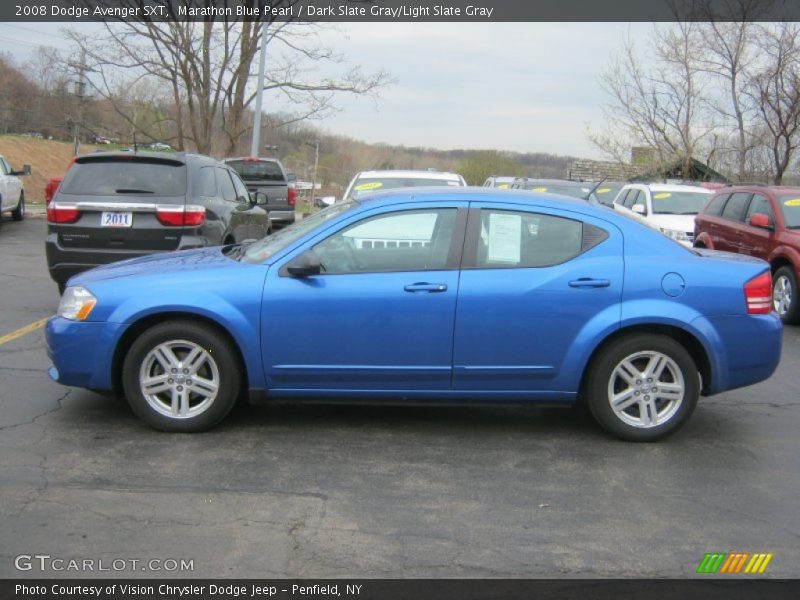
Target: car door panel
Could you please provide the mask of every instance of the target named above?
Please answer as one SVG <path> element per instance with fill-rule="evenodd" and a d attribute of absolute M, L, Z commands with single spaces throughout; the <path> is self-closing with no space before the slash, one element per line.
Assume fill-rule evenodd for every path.
<path fill-rule="evenodd" d="M 386 249 L 386 242 L 406 242 L 397 231 L 398 239 L 383 239 L 384 246 L 375 248 L 378 233 L 348 240 L 346 235 L 366 219 L 345 225 L 336 232 L 302 247 L 271 270 L 267 278 L 262 309 L 262 358 L 269 389 L 276 394 L 317 393 L 374 393 L 376 389 L 416 392 L 449 390 L 451 385 L 453 332 L 459 276 L 458 266 L 467 210 L 459 211 L 451 204 L 452 221 L 447 246 L 436 250 L 437 228 L 428 246 L 432 253 L 445 255 L 446 259 L 439 269 L 429 259 L 417 270 L 370 272 L 377 265 L 364 260 L 351 260 L 351 241 L 361 255 Z M 329 271 L 318 276 L 300 278 L 287 275 L 285 267 L 293 258 L 307 251 L 314 251 Z M 414 261 L 420 248 L 394 246 L 395 250 L 414 250 L 404 257 Z M 402 212 L 394 208 L 378 213 L 376 217 Z M 384 259 L 383 265 L 389 269 L 392 265 Z"/>
<path fill-rule="evenodd" d="M 469 391 L 492 390 L 535 393 L 544 392 L 575 392 L 581 374 L 571 372 L 569 355 L 586 331 L 608 326 L 614 327 L 619 321 L 619 306 L 623 283 L 622 236 L 616 227 L 602 220 L 584 218 L 585 223 L 605 232 L 605 240 L 588 250 L 560 264 L 527 268 L 463 268 L 460 282 L 454 341 L 454 389 Z M 571 219 L 570 212 L 547 212 L 552 215 Z M 520 210 L 518 208 L 493 206 L 492 209 Z"/>

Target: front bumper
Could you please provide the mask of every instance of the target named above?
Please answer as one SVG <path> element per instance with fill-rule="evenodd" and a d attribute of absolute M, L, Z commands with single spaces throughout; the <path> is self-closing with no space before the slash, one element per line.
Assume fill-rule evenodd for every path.
<path fill-rule="evenodd" d="M 48 375 L 55 381 L 64 385 L 111 391 L 113 387 L 112 373 L 114 352 L 117 342 L 128 325 L 104 322 L 77 322 L 54 316 L 49 319 L 45 328 L 47 352 L 54 366 L 48 369 Z"/>

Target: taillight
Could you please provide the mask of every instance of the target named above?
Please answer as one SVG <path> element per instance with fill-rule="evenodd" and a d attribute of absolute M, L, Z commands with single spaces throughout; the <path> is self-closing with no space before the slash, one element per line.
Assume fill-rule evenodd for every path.
<path fill-rule="evenodd" d="M 156 212 L 156 216 L 160 223 L 167 226 L 181 226 L 196 227 L 202 224 L 205 219 L 205 208 L 201 206 L 190 205 L 184 206 L 158 205 Z"/>
<path fill-rule="evenodd" d="M 46 205 L 49 205 L 63 178 L 57 177 L 52 177 L 46 185 L 44 192 L 44 194 Z"/>
<path fill-rule="evenodd" d="M 52 223 L 65 224 L 73 223 L 79 219 L 80 212 L 75 204 L 66 204 L 52 203 L 47 206 L 47 215 L 48 221 Z"/>
<path fill-rule="evenodd" d="M 296 198 L 296 191 L 294 188 L 290 187 L 289 186 L 288 191 L 287 202 L 289 206 L 295 206 Z"/>
<path fill-rule="evenodd" d="M 768 314 L 772 309 L 772 283 L 770 271 L 765 272 L 753 278 L 745 283 L 744 290 L 747 312 L 749 314 Z"/>

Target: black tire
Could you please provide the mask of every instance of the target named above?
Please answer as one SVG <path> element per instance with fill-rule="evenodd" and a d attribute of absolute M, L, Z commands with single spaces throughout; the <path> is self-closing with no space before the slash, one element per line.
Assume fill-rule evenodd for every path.
<path fill-rule="evenodd" d="M 785 266 L 778 269 L 773 276 L 773 308 L 781 318 L 783 323 L 792 325 L 800 323 L 800 295 L 798 295 L 798 285 L 796 276 L 794 270 L 791 266 Z"/>
<path fill-rule="evenodd" d="M 24 193 L 21 193 L 19 199 L 17 207 L 11 213 L 12 219 L 17 222 L 24 220 L 25 216 L 25 202 Z"/>
<path fill-rule="evenodd" d="M 172 432 L 197 432 L 207 430 L 222 421 L 233 407 L 239 395 L 241 368 L 235 351 L 227 340 L 215 329 L 205 325 L 184 321 L 174 320 L 155 325 L 140 335 L 131 346 L 124 361 L 122 379 L 125 396 L 135 414 L 155 429 Z M 189 374 L 182 370 L 186 365 L 181 365 L 173 377 L 159 384 L 170 389 L 145 395 L 140 384 L 140 375 L 147 374 L 154 378 L 167 377 L 174 372 L 171 367 L 168 373 L 163 362 L 150 353 L 163 344 L 173 344 L 170 350 L 173 358 L 183 360 L 188 358 L 189 350 L 193 346 L 208 354 L 201 355 L 203 363 L 196 374 L 189 368 Z M 190 390 L 190 377 L 197 377 L 194 383 L 216 380 L 218 385 L 215 396 L 210 400 Z M 172 416 L 164 413 L 173 410 L 180 401 L 181 393 L 185 394 L 187 413 L 183 416 Z M 193 415 L 190 411 L 200 411 Z"/>
<path fill-rule="evenodd" d="M 587 403 L 594 418 L 605 430 L 626 441 L 649 442 L 661 439 L 679 429 L 691 415 L 696 406 L 700 390 L 699 374 L 694 361 L 688 351 L 678 341 L 663 335 L 632 334 L 617 339 L 602 349 L 590 366 L 586 387 Z M 665 366 L 659 375 L 648 382 L 647 369 L 658 355 Z M 626 359 L 633 370 L 630 375 L 621 376 L 616 370 Z M 611 396 L 615 389 L 621 400 L 619 410 L 612 409 Z M 680 394 L 675 390 L 682 389 Z"/>

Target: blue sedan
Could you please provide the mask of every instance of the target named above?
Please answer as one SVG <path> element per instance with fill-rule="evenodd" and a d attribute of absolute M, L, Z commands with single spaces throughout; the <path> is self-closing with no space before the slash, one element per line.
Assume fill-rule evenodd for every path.
<path fill-rule="evenodd" d="M 123 392 L 134 412 L 153 427 L 168 431 L 201 431 L 220 423 L 241 396 L 312 397 L 420 402 L 509 402 L 586 403 L 601 427 L 627 441 L 653 441 L 675 431 L 691 416 L 700 395 L 710 395 L 763 381 L 775 371 L 780 358 L 782 326 L 770 305 L 771 280 L 768 263 L 744 256 L 687 249 L 655 231 L 584 201 L 528 192 L 436 188 L 393 191 L 335 205 L 255 243 L 153 255 L 101 267 L 74 277 L 46 331 L 53 379 L 65 385 Z"/>

